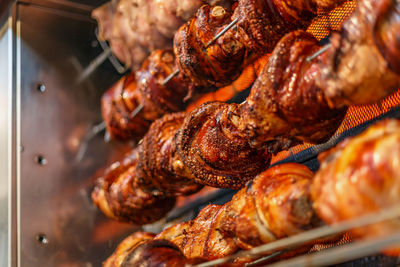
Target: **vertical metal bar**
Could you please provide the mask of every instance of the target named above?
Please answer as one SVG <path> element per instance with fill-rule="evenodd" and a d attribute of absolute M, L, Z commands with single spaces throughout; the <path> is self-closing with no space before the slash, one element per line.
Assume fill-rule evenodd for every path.
<path fill-rule="evenodd" d="M 14 65 L 15 67 L 13 76 L 15 77 L 14 83 L 15 89 L 13 88 L 14 95 L 13 106 L 13 130 L 12 139 L 13 137 L 12 145 L 13 145 L 12 149 L 14 155 L 12 159 L 13 163 L 13 173 L 12 177 L 14 185 L 13 192 L 14 196 L 13 198 L 14 202 L 13 209 L 15 223 L 10 227 L 14 227 L 14 235 L 15 262 L 12 266 L 21 266 L 21 237 L 20 220 L 21 216 L 20 195 L 20 160 L 21 134 L 20 130 L 21 118 L 21 77 L 22 73 L 21 64 L 21 24 L 19 16 L 19 6 L 18 2 L 15 6 L 14 22 L 15 24 L 15 33 L 14 46 L 15 60 Z"/>
<path fill-rule="evenodd" d="M 11 25 L 11 18 L 6 20 L 5 25 L 0 25 L 0 104 L 1 113 L 0 111 L 0 184 L 1 182 L 0 191 L 0 266 L 10 266 L 11 264 L 10 250 L 11 238 L 10 230 L 11 222 L 11 209 L 10 205 L 11 189 L 10 169 L 11 163 L 10 158 L 11 144 L 10 146 L 11 129 L 10 125 L 11 121 L 11 96 L 12 92 L 11 85 L 12 80 L 11 77 L 12 56 L 11 58 L 12 46 L 11 40 L 12 36 Z"/>

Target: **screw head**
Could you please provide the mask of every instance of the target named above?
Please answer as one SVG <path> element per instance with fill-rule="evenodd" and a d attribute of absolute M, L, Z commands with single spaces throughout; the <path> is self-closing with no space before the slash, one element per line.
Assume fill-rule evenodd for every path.
<path fill-rule="evenodd" d="M 40 155 L 36 155 L 38 156 L 35 156 L 35 160 L 37 164 L 41 165 L 45 165 L 47 164 L 47 160 L 44 156 Z"/>
<path fill-rule="evenodd" d="M 46 86 L 43 84 L 39 83 L 36 88 L 37 90 L 38 91 L 42 93 L 46 91 Z"/>

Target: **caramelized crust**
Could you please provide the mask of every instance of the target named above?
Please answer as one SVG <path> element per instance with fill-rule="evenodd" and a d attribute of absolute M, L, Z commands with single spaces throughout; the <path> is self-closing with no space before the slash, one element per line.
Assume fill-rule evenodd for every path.
<path fill-rule="evenodd" d="M 175 35 L 174 42 L 174 50 L 179 59 L 177 62 L 180 70 L 188 80 L 195 85 L 201 85 L 205 87 L 218 88 L 232 83 L 240 74 L 243 68 L 244 52 L 244 46 L 234 38 L 231 31 L 225 34 L 213 44 L 207 47 L 207 45 L 230 21 L 231 14 L 227 10 L 220 6 L 212 7 L 205 5 L 199 9 L 194 18 L 180 28 Z"/>
<path fill-rule="evenodd" d="M 240 109 L 242 115 L 240 128 L 251 140 L 252 146 L 259 147 L 265 145 L 271 153 L 276 153 L 300 142 L 319 142 L 326 141 L 338 128 L 345 114 L 346 108 L 330 108 L 324 96 L 324 88 L 318 86 L 315 82 L 316 78 L 320 76 L 319 57 L 309 62 L 305 59 L 320 49 L 318 41 L 310 34 L 303 31 L 296 31 L 288 34 L 278 43 L 271 56 L 268 63 L 264 68 L 253 86 L 250 95 Z"/>
<path fill-rule="evenodd" d="M 144 243 L 151 241 L 156 236 L 152 233 L 142 232 L 137 232 L 133 234 L 124 239 L 118 246 L 112 255 L 103 263 L 103 267 L 118 267 L 123 266 L 120 264 L 122 264 L 127 256 L 131 253 L 139 246 Z"/>
<path fill-rule="evenodd" d="M 209 87 L 221 87 L 232 83 L 240 74 L 244 67 L 250 60 L 250 55 L 257 57 L 270 52 L 283 35 L 291 31 L 299 29 L 304 29 L 309 25 L 320 9 L 329 10 L 345 1 L 319 0 L 314 1 L 308 0 L 295 1 L 287 0 L 239 0 L 233 15 L 219 6 L 212 8 L 206 5 L 201 7 L 194 18 L 181 27 L 176 33 L 174 39 L 174 51 L 177 56 L 179 69 L 193 84 Z M 239 19 L 236 25 L 221 35 L 213 44 L 208 47 L 209 42 L 235 19 Z"/>
<path fill-rule="evenodd" d="M 168 211 L 171 210 L 175 203 L 175 197 L 167 197 L 164 195 L 156 196 L 151 193 L 143 191 L 137 183 L 140 178 L 136 170 L 138 161 L 136 148 L 121 162 L 117 162 L 110 166 L 102 177 L 98 179 L 94 190 L 92 193 L 92 199 L 95 205 L 107 216 L 120 221 L 129 222 L 136 224 L 146 224 L 157 220 L 165 216 Z"/>
<path fill-rule="evenodd" d="M 304 166 L 292 163 L 274 167 L 255 178 L 254 182 L 238 192 L 231 201 L 222 206 L 218 205 L 207 205 L 194 220 L 178 224 L 163 231 L 155 237 L 155 241 L 163 242 L 167 240 L 177 248 L 188 261 L 200 259 L 205 260 L 211 260 L 231 255 L 241 249 L 249 249 L 278 239 L 296 234 L 316 225 L 320 222 L 316 220 L 310 203 L 309 186 L 313 173 Z M 155 247 L 150 243 L 146 243 L 145 239 L 142 246 L 124 253 L 119 247 L 111 258 L 116 258 L 117 253 L 121 255 L 119 259 L 125 258 L 123 262 L 129 262 L 133 255 L 142 255 L 141 251 Z M 149 263 L 155 259 L 169 259 L 170 252 L 159 250 L 153 250 L 153 255 L 143 256 L 140 260 L 150 259 Z M 310 247 L 308 245 L 291 253 L 290 257 Z M 237 263 L 241 267 L 248 259 L 239 259 Z"/>
<path fill-rule="evenodd" d="M 143 96 L 137 88 L 137 84 L 133 72 L 121 79 L 102 95 L 101 106 L 102 116 L 106 126 L 107 131 L 110 135 L 111 138 L 116 138 L 124 140 L 131 139 L 136 140 L 145 134 L 151 123 L 145 119 L 142 112 L 133 117 L 131 115 L 132 111 L 143 102 Z"/>
<path fill-rule="evenodd" d="M 301 141 L 318 142 L 325 140 L 333 134 L 343 117 L 345 110 L 343 103 L 331 107 L 343 94 L 332 95 L 328 84 L 326 89 L 318 82 L 322 76 L 341 87 L 343 81 L 341 77 L 329 72 L 330 59 L 337 56 L 334 42 L 331 50 L 308 60 L 319 48 L 317 41 L 310 35 L 302 31 L 297 31 L 289 34 L 281 40 L 269 59 L 269 63 L 259 76 L 246 102 L 240 105 L 215 102 L 207 103 L 189 113 L 184 119 L 184 114 L 167 116 L 155 124 L 135 153 L 140 153 L 140 162 L 133 161 L 135 165 L 126 172 L 121 172 L 121 177 L 102 178 L 99 187 L 103 190 L 96 194 L 112 198 L 106 204 L 99 204 L 103 211 L 114 216 L 120 212 L 126 221 L 130 206 L 134 206 L 133 214 L 144 207 L 132 205 L 152 206 L 161 198 L 168 198 L 160 208 L 164 213 L 173 201 L 169 197 L 195 191 L 200 187 L 196 183 L 220 187 L 239 188 L 268 167 L 270 155 Z M 388 64 L 378 60 L 376 66 L 361 66 L 356 62 L 346 66 L 357 74 L 367 75 L 367 69 L 377 86 L 371 90 L 367 88 L 364 80 L 352 79 L 353 88 L 363 88 L 367 90 L 364 95 L 357 98 L 360 92 L 350 89 L 344 103 L 356 104 L 362 102 L 369 96 L 371 102 L 389 94 L 396 89 L 397 82 L 400 78 L 387 68 Z M 378 50 L 374 45 L 370 20 L 383 10 L 379 8 L 372 10 L 371 7 L 380 7 L 374 0 L 364 0 L 345 25 L 339 37 L 343 39 L 344 48 L 350 45 L 354 37 L 350 37 L 352 29 L 371 29 L 355 33 L 365 42 L 354 46 L 353 54 L 356 59 L 364 49 Z M 382 18 L 397 17 L 397 8 L 390 8 Z M 252 205 L 247 202 L 246 209 L 253 210 Z M 392 23 L 391 27 L 397 28 L 397 23 Z M 355 21 L 366 25 L 354 25 Z M 347 53 L 344 57 L 352 59 Z M 361 13 L 367 19 L 361 19 Z M 321 68 L 326 62 L 326 69 Z M 384 68 L 387 72 L 380 72 Z M 390 78 L 390 83 L 385 82 Z M 133 201 L 128 200 L 132 196 Z"/>
<path fill-rule="evenodd" d="M 172 243 L 166 240 L 153 240 L 154 234 L 143 232 L 137 232 L 123 240 L 112 255 L 103 263 L 103 267 L 131 267 L 135 266 L 150 267 L 156 267 L 163 266 L 167 267 L 172 266 L 180 267 L 186 264 L 191 264 L 200 263 L 202 259 L 191 259 L 189 260 L 185 258 L 177 247 Z"/>
<path fill-rule="evenodd" d="M 138 82 L 138 88 L 143 96 L 144 100 L 141 104 L 144 104 L 144 118 L 150 121 L 153 121 L 167 113 L 178 112 L 184 110 L 187 104 L 184 100 L 188 93 L 188 89 L 189 85 L 179 76 L 173 78 L 167 83 L 163 85 L 163 81 L 176 69 L 175 61 L 175 57 L 172 50 L 155 50 L 144 62 L 141 68 L 136 73 L 136 79 Z"/>
<path fill-rule="evenodd" d="M 377 124 L 355 138 L 346 140 L 335 148 L 321 155 L 321 166 L 312 183 L 311 191 L 314 207 L 319 217 L 329 224 L 333 224 L 343 221 L 360 217 L 369 213 L 377 212 L 397 205 L 400 201 L 400 122 L 396 120 L 387 120 Z M 397 231 L 400 227 L 400 220 L 394 220 L 354 230 L 351 234 L 360 237 L 374 238 Z M 392 253 L 396 252 L 399 256 L 400 247 L 388 251 Z"/>
<path fill-rule="evenodd" d="M 250 147 L 247 140 L 238 135 L 238 131 L 232 121 L 238 117 L 237 105 L 215 102 L 211 102 L 200 107 L 187 115 L 183 124 L 178 132 L 176 144 L 178 152 L 184 164 L 194 175 L 194 179 L 200 183 L 218 187 L 224 187 L 236 189 L 243 187 L 247 181 L 254 178 L 257 174 L 266 169 L 269 164 L 270 159 L 270 155 L 266 153 L 264 149 L 258 149 Z"/>
<path fill-rule="evenodd" d="M 170 50 L 156 50 L 146 60 L 136 74 L 123 82 L 120 82 L 107 92 L 102 99 L 102 113 L 111 137 L 122 139 L 139 139 L 147 129 L 150 123 L 165 114 L 182 110 L 186 107 L 188 99 L 230 84 L 240 75 L 245 66 L 258 57 L 272 50 L 275 45 L 284 34 L 293 30 L 306 27 L 317 14 L 321 7 L 329 10 L 344 1 L 338 1 L 304 0 L 300 1 L 280 0 L 268 1 L 240 0 L 233 16 L 225 7 L 204 5 L 199 9 L 194 18 L 184 25 L 180 29 L 175 35 L 174 46 L 174 52 L 177 58 L 176 64 L 174 56 Z M 210 43 L 216 35 L 224 29 L 235 18 L 239 19 L 237 25 L 224 33 L 215 42 Z M 162 83 L 178 66 L 180 73 L 167 83 Z M 128 17 L 126 11 L 117 12 L 126 24 Z M 133 117 L 133 111 L 141 105 L 144 109 Z M 157 10 L 163 5 L 160 1 L 157 5 Z M 132 3 L 126 0 L 126 4 L 130 7 Z M 99 9 L 100 14 L 105 10 Z M 121 32 L 125 28 L 118 28 Z"/>
<path fill-rule="evenodd" d="M 138 167 L 143 178 L 139 180 L 138 185 L 146 191 L 150 191 L 156 194 L 176 195 L 191 194 L 198 191 L 203 186 L 193 182 L 193 175 L 187 169 L 181 160 L 176 150 L 176 143 L 174 137 L 176 132 L 181 126 L 185 117 L 186 113 L 170 114 L 154 122 L 138 148 L 140 161 Z M 153 179 L 145 179 L 150 176 Z"/>
<path fill-rule="evenodd" d="M 98 179 L 96 186 L 92 194 L 92 198 L 94 202 L 107 216 L 121 221 L 130 222 L 137 224 L 144 224 L 156 221 L 164 216 L 167 212 L 171 210 L 175 203 L 175 197 L 184 194 L 193 194 L 202 188 L 202 186 L 194 182 L 191 175 L 184 166 L 176 153 L 174 141 L 175 130 L 181 125 L 184 117 L 183 113 L 174 114 L 168 115 L 156 121 L 150 128 L 149 133 L 144 138 L 142 143 L 125 157 L 122 161 L 114 163 L 107 169 L 102 177 Z"/>
<path fill-rule="evenodd" d="M 163 82 L 176 68 L 175 61 L 175 57 L 172 50 L 156 50 L 145 60 L 141 68 L 134 73 L 129 74 L 119 81 L 102 96 L 102 115 L 109 133 L 111 137 L 123 140 L 132 139 L 137 141 L 145 134 L 152 122 L 166 114 L 181 111 L 186 108 L 189 99 L 193 98 L 197 95 L 205 93 L 204 89 L 198 86 L 191 86 L 183 79 L 182 75 L 178 75 L 165 84 Z M 140 105 L 144 107 L 138 114 L 132 114 Z"/>
<path fill-rule="evenodd" d="M 237 26 L 238 30 L 236 35 L 238 39 L 250 51 L 254 53 L 267 53 L 273 50 L 276 44 L 285 34 L 295 30 L 306 29 L 319 12 L 327 12 L 346 1 L 342 0 L 337 1 L 331 0 L 270 0 L 244 0 L 238 2 L 238 6 L 235 11 L 232 19 L 239 19 Z"/>

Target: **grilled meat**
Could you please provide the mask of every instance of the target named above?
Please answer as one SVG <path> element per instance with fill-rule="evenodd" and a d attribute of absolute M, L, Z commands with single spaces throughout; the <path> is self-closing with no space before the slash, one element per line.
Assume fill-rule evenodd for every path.
<path fill-rule="evenodd" d="M 355 138 L 346 140 L 335 148 L 320 155 L 321 166 L 312 183 L 311 191 L 314 207 L 319 217 L 329 224 L 339 223 L 343 221 L 360 217 L 369 213 L 377 212 L 398 205 L 400 198 L 400 120 L 388 120 L 379 123 Z M 353 230 L 352 234 L 356 237 L 363 237 L 374 238 L 397 231 L 400 227 L 399 219 Z M 391 254 L 400 254 L 400 247 L 387 250 Z"/>
<path fill-rule="evenodd" d="M 231 6 L 231 1 L 227 0 L 186 0 L 182 1 L 174 0 L 121 0 L 117 1 L 111 1 L 96 9 L 92 13 L 92 17 L 97 20 L 99 27 L 99 35 L 100 39 L 109 41 L 113 52 L 119 60 L 129 67 L 135 70 L 139 67 L 148 55 L 148 54 L 157 49 L 161 49 L 172 48 L 172 39 L 175 32 L 185 21 L 189 20 L 200 6 L 206 3 L 223 5 L 227 7 Z"/>

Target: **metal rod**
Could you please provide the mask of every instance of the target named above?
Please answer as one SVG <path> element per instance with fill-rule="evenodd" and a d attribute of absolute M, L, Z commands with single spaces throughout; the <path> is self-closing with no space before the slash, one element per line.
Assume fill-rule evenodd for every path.
<path fill-rule="evenodd" d="M 231 28 L 238 22 L 239 18 L 236 18 L 229 24 L 210 41 L 206 44 L 205 48 L 207 48 L 211 45 L 226 32 Z M 164 80 L 162 83 L 163 87 L 164 86 L 174 77 L 179 74 L 179 69 L 177 69 L 166 78 Z"/>
<path fill-rule="evenodd" d="M 162 83 L 163 87 L 164 86 L 173 78 L 177 75 L 179 74 L 179 69 L 176 70 L 172 73 L 166 78 L 164 80 Z"/>
<path fill-rule="evenodd" d="M 377 239 L 356 242 L 332 248 L 326 250 L 322 252 L 298 257 L 278 263 L 267 266 L 274 267 L 279 267 L 320 266 L 328 266 L 337 264 L 360 258 L 378 253 L 386 249 L 391 246 L 398 246 L 400 243 L 400 231 L 397 231 L 381 238 Z"/>
<path fill-rule="evenodd" d="M 144 106 L 145 105 L 141 104 L 135 108 L 136 109 L 132 111 L 130 115 L 130 119 L 134 118 L 144 107 Z"/>
<path fill-rule="evenodd" d="M 314 59 L 326 51 L 333 45 L 330 44 L 328 44 L 326 45 L 316 52 L 310 56 L 305 59 L 308 61 L 308 62 Z"/>
<path fill-rule="evenodd" d="M 98 56 L 93 60 L 90 63 L 83 71 L 79 76 L 76 82 L 76 83 L 80 83 L 88 78 L 111 54 L 111 49 L 109 48 L 105 50 Z"/>
<path fill-rule="evenodd" d="M 104 51 L 109 50 L 111 50 L 111 52 L 108 57 L 108 58 L 113 66 L 117 71 L 120 75 L 121 74 L 125 73 L 128 69 L 128 67 L 121 65 L 117 58 L 114 56 L 110 47 L 107 43 L 107 42 L 100 40 L 98 34 L 98 28 L 96 28 L 95 33 L 97 39 L 100 45 Z"/>
<path fill-rule="evenodd" d="M 361 227 L 400 217 L 400 205 L 380 212 L 371 214 L 355 219 L 343 222 L 337 225 L 325 226 L 304 232 L 297 235 L 260 246 L 247 251 L 242 251 L 233 255 L 223 258 L 196 265 L 198 267 L 204 267 L 213 266 L 229 262 L 239 257 L 252 257 L 257 258 L 257 256 L 262 255 L 268 252 L 280 250 L 289 247 L 295 247 L 311 241 L 336 234 L 345 232 L 355 228 Z"/>
<path fill-rule="evenodd" d="M 291 250 L 289 249 L 283 249 L 285 250 L 278 251 L 271 254 L 267 256 L 254 261 L 250 263 L 245 264 L 245 267 L 249 267 L 256 266 L 260 264 L 264 263 L 270 260 L 287 252 Z"/>
<path fill-rule="evenodd" d="M 208 44 L 204 47 L 207 48 L 211 45 L 220 37 L 231 28 L 238 22 L 239 18 L 234 19 L 230 24 L 229 24 L 220 32 L 208 43 L 206 43 Z"/>
<path fill-rule="evenodd" d="M 80 162 L 83 158 L 86 152 L 88 145 L 88 144 L 90 141 L 92 139 L 101 132 L 106 129 L 106 126 L 104 121 L 92 127 L 90 130 L 82 140 L 82 142 L 79 148 L 75 158 L 75 162 Z"/>

